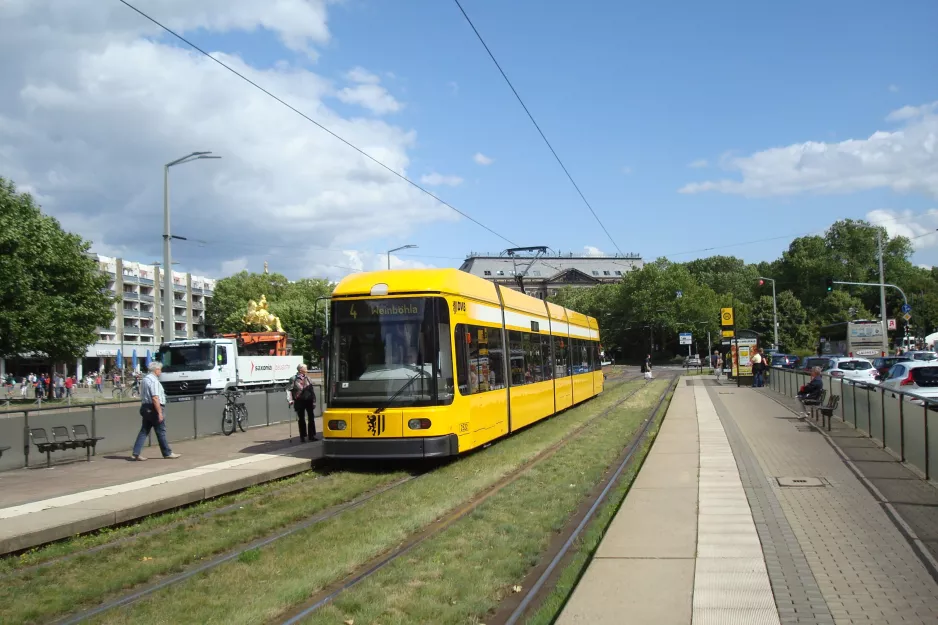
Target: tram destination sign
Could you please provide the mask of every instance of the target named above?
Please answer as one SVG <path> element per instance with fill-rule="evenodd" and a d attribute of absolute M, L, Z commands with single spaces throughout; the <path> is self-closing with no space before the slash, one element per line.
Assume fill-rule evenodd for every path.
<path fill-rule="evenodd" d="M 388 299 L 380 299 L 337 301 L 335 305 L 335 322 L 340 323 L 371 323 L 379 321 L 389 322 L 410 321 L 423 321 L 426 298 L 390 298 Z"/>

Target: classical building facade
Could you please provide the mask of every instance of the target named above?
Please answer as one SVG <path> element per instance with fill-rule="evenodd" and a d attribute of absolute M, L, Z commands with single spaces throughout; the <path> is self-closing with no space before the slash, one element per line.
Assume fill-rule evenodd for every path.
<path fill-rule="evenodd" d="M 461 270 L 518 291 L 517 275 L 522 273 L 525 293 L 543 299 L 553 296 L 563 287 L 586 287 L 619 281 L 626 272 L 643 267 L 641 256 L 634 254 L 607 256 L 579 256 L 571 254 L 561 254 L 545 256 L 535 259 L 519 256 L 514 258 L 504 255 L 470 254 L 461 266 Z"/>

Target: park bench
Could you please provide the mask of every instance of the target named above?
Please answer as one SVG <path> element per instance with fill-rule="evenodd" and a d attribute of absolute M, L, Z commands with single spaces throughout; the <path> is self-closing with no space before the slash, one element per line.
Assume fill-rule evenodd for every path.
<path fill-rule="evenodd" d="M 814 399 L 799 399 L 802 405 L 804 416 L 809 416 L 808 410 L 809 408 L 813 411 L 814 408 L 822 405 L 827 395 L 827 389 L 823 389 L 818 397 Z"/>
<path fill-rule="evenodd" d="M 74 425 L 71 434 L 66 426 L 56 426 L 52 428 L 53 439 L 50 441 L 44 428 L 31 428 L 29 432 L 30 438 L 40 453 L 45 453 L 47 457 L 47 467 L 51 467 L 51 452 L 82 448 L 86 449 L 86 459 L 90 462 L 91 453 L 98 441 L 104 440 L 104 437 L 90 437 L 86 425 Z"/>
<path fill-rule="evenodd" d="M 831 395 L 826 406 L 818 406 L 818 412 L 821 414 L 822 424 L 829 432 L 831 428 L 831 420 L 833 413 L 838 407 L 840 399 L 840 395 Z"/>

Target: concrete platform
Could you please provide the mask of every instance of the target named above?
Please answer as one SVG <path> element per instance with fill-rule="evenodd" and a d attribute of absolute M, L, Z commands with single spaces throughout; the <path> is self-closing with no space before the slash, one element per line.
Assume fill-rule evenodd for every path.
<path fill-rule="evenodd" d="M 151 458 L 146 462 L 130 462 L 130 452 L 93 457 L 92 461 L 53 465 L 52 469 L 40 468 L 22 469 L 0 473 L 0 555 L 150 515 L 305 471 L 313 460 L 322 457 L 321 441 L 300 445 L 295 424 L 252 428 L 248 432 L 174 443 L 173 450 L 183 456 L 176 460 L 161 459 L 158 448 L 146 448 L 143 455 Z"/>
<path fill-rule="evenodd" d="M 930 544 L 938 537 L 927 514 L 938 514 L 932 483 L 912 480 L 885 452 L 868 461 L 871 479 L 859 473 L 872 449 L 836 427 L 831 437 L 807 429 L 769 389 L 735 388 L 703 375 L 681 380 L 652 450 L 586 571 L 558 620 L 562 624 L 760 624 L 938 623 L 938 568 L 931 566 Z M 821 487 L 803 482 L 783 479 L 819 478 Z M 879 484 L 896 492 L 894 500 L 878 490 Z M 911 523 L 900 516 L 908 510 Z"/>

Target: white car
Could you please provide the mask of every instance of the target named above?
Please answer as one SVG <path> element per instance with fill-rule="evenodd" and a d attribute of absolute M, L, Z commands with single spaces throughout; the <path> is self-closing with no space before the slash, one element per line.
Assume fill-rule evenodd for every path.
<path fill-rule="evenodd" d="M 904 357 L 909 358 L 915 361 L 932 361 L 938 359 L 938 353 L 931 351 L 909 351 L 902 354 Z"/>
<path fill-rule="evenodd" d="M 884 388 L 906 392 L 925 398 L 938 400 L 938 362 L 930 361 L 908 361 L 894 364 L 881 383 Z M 938 403 L 934 407 L 938 410 Z"/>
<path fill-rule="evenodd" d="M 878 372 L 873 366 L 872 362 L 864 358 L 836 357 L 828 359 L 827 364 L 822 369 L 822 373 L 829 375 L 833 378 L 843 379 L 870 384 L 875 384 L 878 382 L 877 377 Z"/>

